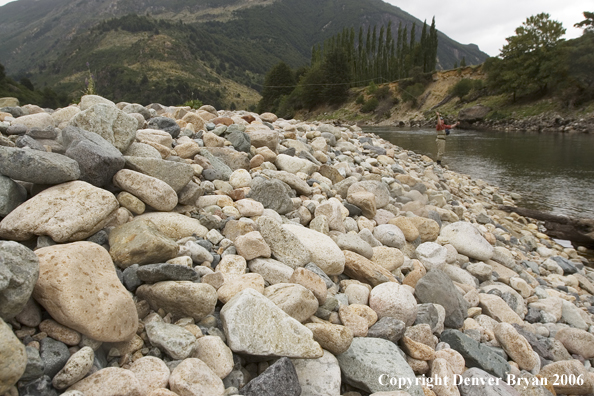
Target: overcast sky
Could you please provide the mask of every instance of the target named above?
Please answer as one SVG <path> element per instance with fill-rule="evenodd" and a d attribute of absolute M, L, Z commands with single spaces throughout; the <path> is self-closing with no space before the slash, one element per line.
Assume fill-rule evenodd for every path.
<path fill-rule="evenodd" d="M 544 12 L 548 13 L 551 19 L 561 22 L 566 30 L 565 39 L 575 38 L 581 36 L 582 30 L 574 28 L 574 24 L 584 19 L 583 11 L 594 11 L 594 2 L 590 0 L 457 0 L 388 0 L 386 1 L 398 7 L 422 21 L 426 19 L 429 25 L 434 15 L 436 19 L 436 28 L 451 38 L 463 44 L 476 43 L 481 50 L 492 56 L 498 55 L 502 47 L 507 43 L 505 39 L 515 34 L 515 29 L 520 26 L 528 17 Z"/>
<path fill-rule="evenodd" d="M 429 25 L 435 15 L 437 29 L 444 33 L 453 39 L 463 44 L 473 43 L 478 45 L 481 50 L 492 56 L 498 55 L 507 38 L 515 34 L 515 29 L 525 21 L 527 17 L 543 12 L 550 13 L 551 19 L 561 22 L 568 31 L 564 37 L 568 39 L 580 36 L 583 30 L 572 27 L 576 23 L 582 21 L 584 11 L 594 11 L 594 4 L 591 0 L 443 0 L 386 0 L 387 2 L 397 6 L 420 20 L 426 20 Z M 10 1 L 0 0 L 0 7 Z"/>

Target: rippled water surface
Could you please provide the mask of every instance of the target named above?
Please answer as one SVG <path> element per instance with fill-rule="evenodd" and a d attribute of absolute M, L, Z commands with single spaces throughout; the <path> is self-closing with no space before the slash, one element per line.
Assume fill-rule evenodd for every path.
<path fill-rule="evenodd" d="M 482 179 L 501 188 L 505 191 L 519 193 L 523 197 L 518 206 L 572 216 L 594 218 L 594 135 L 582 134 L 559 134 L 517 133 L 465 130 L 453 130 L 446 143 L 446 153 L 442 162 L 452 170 Z M 407 130 L 382 127 L 371 127 L 363 130 L 373 133 L 403 148 L 435 158 L 437 150 L 434 130 L 430 129 Z"/>

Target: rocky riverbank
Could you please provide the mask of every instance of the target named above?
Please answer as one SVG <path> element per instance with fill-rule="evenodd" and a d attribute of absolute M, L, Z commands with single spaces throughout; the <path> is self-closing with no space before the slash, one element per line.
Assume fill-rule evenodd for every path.
<path fill-rule="evenodd" d="M 492 186 L 437 166 L 430 158 L 411 153 L 356 128 L 279 119 L 273 114 L 217 111 L 211 105 L 198 109 L 112 102 L 97 96 L 84 96 L 79 105 L 53 111 L 29 105 L 0 108 L 0 345 L 0 395 L 181 395 L 400 395 L 537 395 L 594 393 L 594 273 L 573 249 L 563 248 L 540 232 L 538 224 L 516 214 L 497 211 L 498 205 L 513 205 L 513 199 Z"/>

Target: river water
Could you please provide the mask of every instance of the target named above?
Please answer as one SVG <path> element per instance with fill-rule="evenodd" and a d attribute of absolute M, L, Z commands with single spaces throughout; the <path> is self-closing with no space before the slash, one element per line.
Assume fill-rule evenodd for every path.
<path fill-rule="evenodd" d="M 447 139 L 445 156 L 442 162 L 451 170 L 484 180 L 508 192 L 515 192 L 522 195 L 522 200 L 517 202 L 517 206 L 582 218 L 594 218 L 594 135 L 578 134 L 478 131 L 454 129 Z M 436 143 L 436 132 L 432 129 L 414 129 L 410 130 L 386 127 L 366 127 L 363 131 L 374 133 L 386 140 L 403 148 L 435 158 L 437 150 Z"/>

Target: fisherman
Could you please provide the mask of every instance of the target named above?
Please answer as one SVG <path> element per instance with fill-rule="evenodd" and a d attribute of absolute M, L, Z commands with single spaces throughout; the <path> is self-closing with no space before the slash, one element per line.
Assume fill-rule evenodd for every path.
<path fill-rule="evenodd" d="M 444 121 L 439 112 L 436 111 L 437 119 L 437 124 L 436 128 L 437 132 L 437 157 L 436 161 L 438 165 L 442 166 L 441 165 L 442 158 L 445 152 L 446 135 L 449 135 L 452 129 L 459 125 L 459 121 L 452 125 L 447 125 Z"/>

